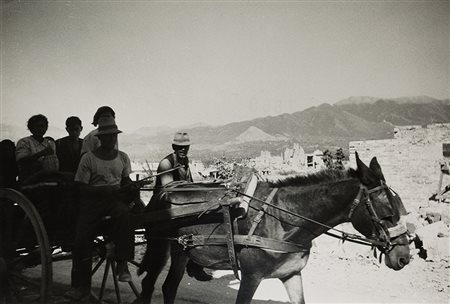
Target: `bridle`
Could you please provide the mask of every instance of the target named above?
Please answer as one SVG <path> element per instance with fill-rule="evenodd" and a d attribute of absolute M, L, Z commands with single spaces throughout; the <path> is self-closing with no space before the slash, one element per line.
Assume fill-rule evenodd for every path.
<path fill-rule="evenodd" d="M 371 244 L 378 247 L 382 253 L 387 253 L 397 245 L 408 245 L 410 241 L 404 242 L 399 241 L 399 237 L 407 232 L 406 224 L 401 219 L 394 227 L 387 227 L 382 218 L 380 218 L 375 209 L 371 198 L 371 194 L 382 191 L 384 191 L 388 200 L 393 208 L 392 203 L 388 196 L 391 195 L 393 200 L 396 191 L 389 193 L 391 188 L 381 179 L 380 186 L 370 189 L 361 183 L 359 191 L 350 208 L 348 217 L 351 222 L 354 212 L 361 202 L 364 202 L 376 231 L 375 240 L 368 239 Z"/>

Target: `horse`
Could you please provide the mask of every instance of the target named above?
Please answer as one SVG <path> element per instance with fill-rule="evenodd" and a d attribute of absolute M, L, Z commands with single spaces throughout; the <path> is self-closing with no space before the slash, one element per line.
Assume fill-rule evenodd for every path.
<path fill-rule="evenodd" d="M 345 222 L 351 222 L 354 228 L 362 234 L 359 241 L 378 248 L 385 256 L 385 263 L 388 268 L 399 271 L 410 262 L 410 250 L 407 230 L 403 219 L 406 211 L 400 198 L 386 183 L 380 166 L 376 158 L 372 158 L 368 168 L 356 154 L 357 169 L 323 170 L 309 175 L 289 177 L 273 182 L 259 182 L 254 193 L 251 197 L 247 214 L 238 216 L 235 221 L 236 229 L 234 253 L 241 275 L 240 287 L 237 294 L 236 303 L 243 304 L 250 303 L 254 294 L 263 278 L 279 278 L 284 285 L 291 303 L 305 303 L 301 272 L 308 261 L 312 239 Z M 198 238 L 207 239 L 230 233 L 225 220 L 220 221 L 209 220 L 202 215 L 196 220 L 187 221 L 171 230 L 164 242 L 177 241 L 172 243 L 170 269 L 163 286 L 164 304 L 174 303 L 178 286 L 182 278 L 188 258 L 205 267 L 212 269 L 233 269 L 229 245 L 204 242 L 189 246 L 189 241 Z M 216 188 L 208 191 L 201 185 L 202 191 L 191 191 L 196 188 L 192 185 L 185 189 L 177 187 L 163 191 L 160 209 L 170 208 L 170 204 L 178 204 L 209 201 L 224 202 L 231 193 L 237 192 L 230 188 Z M 142 293 L 133 303 L 150 303 L 155 282 L 168 259 L 151 253 L 156 250 L 150 240 L 141 270 L 148 272 L 142 282 Z M 255 242 L 244 243 L 247 235 L 253 235 L 261 241 L 259 245 Z M 164 239 L 161 229 L 151 235 Z M 243 235 L 244 242 L 237 242 L 238 235 Z"/>

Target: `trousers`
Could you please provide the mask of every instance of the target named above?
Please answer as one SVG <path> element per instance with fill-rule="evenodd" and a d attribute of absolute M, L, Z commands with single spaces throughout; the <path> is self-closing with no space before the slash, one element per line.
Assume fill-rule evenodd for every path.
<path fill-rule="evenodd" d="M 128 207 L 121 201 L 113 198 L 105 199 L 81 198 L 75 238 L 72 254 L 73 254 L 71 279 L 73 287 L 90 288 L 91 284 L 92 259 L 92 255 L 94 248 L 94 240 L 96 236 L 100 234 L 100 229 L 104 227 L 108 236 L 115 243 L 115 258 L 117 261 L 124 260 L 133 260 L 134 256 L 134 230 L 131 223 Z M 107 221 L 104 217 L 108 217 Z"/>

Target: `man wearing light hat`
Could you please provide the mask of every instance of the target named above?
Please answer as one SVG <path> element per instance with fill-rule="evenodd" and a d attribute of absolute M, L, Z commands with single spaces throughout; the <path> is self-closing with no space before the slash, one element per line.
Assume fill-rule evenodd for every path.
<path fill-rule="evenodd" d="M 120 198 L 121 187 L 132 184 L 130 177 L 131 169 L 131 163 L 127 154 L 116 149 L 117 139 L 117 134 L 121 133 L 112 116 L 98 118 L 98 129 L 96 135 L 100 141 L 100 147 L 83 155 L 74 179 L 80 185 L 80 208 L 73 251 L 72 284 L 73 288 L 66 293 L 66 297 L 76 300 L 82 300 L 89 297 L 91 285 L 92 247 L 99 221 L 106 216 L 110 217 L 108 224 L 110 229 L 109 233 L 115 245 L 115 258 L 117 262 L 117 270 L 119 281 L 131 281 L 131 276 L 128 270 L 126 261 L 134 259 L 134 232 L 131 224 L 128 206 Z"/>
<path fill-rule="evenodd" d="M 145 209 L 152 212 L 158 203 L 158 198 L 161 191 L 157 190 L 174 181 L 184 181 L 191 182 L 193 181 L 189 165 L 189 160 L 187 155 L 191 144 L 188 133 L 179 131 L 175 133 L 172 143 L 173 152 L 160 161 L 157 171 L 157 173 L 169 171 L 156 177 L 155 189 L 151 200 Z M 145 255 L 144 260 L 138 272 L 139 275 L 145 271 L 159 271 L 156 269 L 151 268 L 165 265 L 169 257 L 170 242 L 165 240 L 150 240 L 147 246 L 147 251 Z M 186 267 L 188 275 L 195 278 L 200 281 L 208 281 L 212 279 L 212 276 L 204 271 L 203 267 L 189 260 Z M 140 297 L 142 299 L 150 299 L 152 291 L 148 288 L 153 284 L 147 284 L 145 277 L 142 281 L 142 291 Z M 177 167 L 179 167 L 178 170 L 170 170 Z"/>
<path fill-rule="evenodd" d="M 165 157 L 159 164 L 157 171 L 158 173 L 169 170 L 178 166 L 180 166 L 179 170 L 172 171 L 156 177 L 156 187 L 162 187 L 173 181 L 184 181 L 191 182 L 193 181 L 189 165 L 189 160 L 187 155 L 191 144 L 189 135 L 185 132 L 179 131 L 175 133 L 172 143 L 173 153 Z M 208 281 L 212 279 L 212 276 L 204 271 L 203 267 L 189 260 L 186 268 L 188 275 L 195 278 L 200 281 Z"/>
<path fill-rule="evenodd" d="M 173 139 L 172 143 L 172 147 L 174 152 L 166 156 L 159 164 L 157 171 L 158 173 L 169 170 L 178 166 L 180 166 L 180 169 L 157 176 L 156 181 L 156 187 L 161 187 L 171 182 L 176 181 L 186 181 L 191 182 L 193 181 L 189 167 L 189 160 L 187 155 L 190 147 L 190 139 L 188 133 L 184 132 L 176 132 Z"/>

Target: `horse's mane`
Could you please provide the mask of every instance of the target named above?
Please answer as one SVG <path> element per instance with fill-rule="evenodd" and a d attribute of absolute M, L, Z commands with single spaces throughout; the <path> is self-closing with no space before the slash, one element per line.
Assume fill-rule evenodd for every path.
<path fill-rule="evenodd" d="M 299 175 L 285 178 L 280 180 L 274 181 L 269 182 L 269 186 L 274 187 L 301 186 L 312 185 L 342 180 L 356 177 L 356 171 L 351 168 L 346 170 L 334 169 L 326 169 L 313 173 L 305 175 Z"/>

